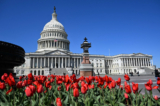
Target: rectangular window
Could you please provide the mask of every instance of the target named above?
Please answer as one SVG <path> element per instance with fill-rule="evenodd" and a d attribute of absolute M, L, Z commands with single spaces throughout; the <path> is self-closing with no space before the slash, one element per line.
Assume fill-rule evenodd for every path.
<path fill-rule="evenodd" d="M 97 66 L 98 68 L 98 64 L 97 62 Z"/>
<path fill-rule="evenodd" d="M 19 74 L 19 70 L 16 70 L 16 73 Z"/>
<path fill-rule="evenodd" d="M 100 63 L 100 67 L 102 67 L 102 63 Z"/>

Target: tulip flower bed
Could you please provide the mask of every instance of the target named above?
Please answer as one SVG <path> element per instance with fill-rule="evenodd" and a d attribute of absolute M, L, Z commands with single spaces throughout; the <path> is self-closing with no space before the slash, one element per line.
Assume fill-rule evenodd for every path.
<path fill-rule="evenodd" d="M 0 105 L 3 106 L 58 106 L 160 106 L 160 100 L 157 96 L 153 97 L 152 94 L 152 89 L 156 89 L 159 90 L 157 86 L 152 87 L 152 82 L 150 79 L 145 85 L 145 95 L 140 94 L 141 90 L 138 89 L 138 85 L 133 82 L 132 83 L 132 89 L 130 86 L 130 79 L 128 75 L 124 75 L 124 77 L 126 81 L 124 82 L 124 86 L 121 85 L 121 80 L 119 77 L 117 81 L 116 81 L 109 77 L 107 75 L 103 77 L 97 76 L 81 77 L 77 79 L 75 75 L 73 73 L 73 75 L 69 77 L 68 75 L 62 76 L 55 75 L 41 76 L 42 75 L 36 76 L 32 76 L 32 74 L 31 73 L 24 77 L 20 76 L 19 79 L 21 80 L 17 83 L 16 83 L 12 74 L 8 75 L 6 73 L 0 78 L 5 82 L 0 82 Z M 157 82 L 158 85 L 160 85 L 160 77 Z M 148 89 L 149 93 L 146 93 Z"/>

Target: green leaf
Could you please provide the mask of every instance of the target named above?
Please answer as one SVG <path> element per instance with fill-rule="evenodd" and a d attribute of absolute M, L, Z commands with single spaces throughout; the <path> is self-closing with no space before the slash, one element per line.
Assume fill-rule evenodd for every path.
<path fill-rule="evenodd" d="M 148 96 L 148 94 L 146 88 L 145 90 L 145 96 L 149 97 Z"/>
<path fill-rule="evenodd" d="M 64 101 L 64 104 L 67 105 L 68 101 L 68 97 L 69 99 L 68 95 Z"/>
<path fill-rule="evenodd" d="M 141 92 L 143 88 L 137 93 L 140 94 L 140 92 Z"/>
<path fill-rule="evenodd" d="M 119 105 L 120 106 L 126 106 L 126 105 L 122 103 L 118 103 Z"/>

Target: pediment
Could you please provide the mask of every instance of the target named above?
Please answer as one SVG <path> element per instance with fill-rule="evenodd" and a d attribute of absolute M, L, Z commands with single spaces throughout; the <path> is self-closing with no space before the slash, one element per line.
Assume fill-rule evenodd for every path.
<path fill-rule="evenodd" d="M 44 54 L 46 55 L 69 55 L 70 53 L 66 51 L 54 50 L 56 51 L 51 51 L 47 53 Z"/>
<path fill-rule="evenodd" d="M 134 54 L 131 56 L 148 56 L 148 55 L 140 53 L 136 53 L 138 54 Z"/>

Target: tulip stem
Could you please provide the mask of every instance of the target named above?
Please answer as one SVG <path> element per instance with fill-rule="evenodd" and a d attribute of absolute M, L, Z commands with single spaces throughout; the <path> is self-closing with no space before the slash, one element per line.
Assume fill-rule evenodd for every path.
<path fill-rule="evenodd" d="M 152 106 L 151 95 L 152 97 L 151 90 L 150 92 L 150 106 Z"/>
<path fill-rule="evenodd" d="M 137 92 L 136 94 L 136 106 L 137 106 Z"/>
<path fill-rule="evenodd" d="M 15 90 L 13 90 L 14 94 L 14 97 L 13 106 L 15 105 Z"/>
<path fill-rule="evenodd" d="M 84 95 L 84 105 L 85 103 L 85 93 Z"/>
<path fill-rule="evenodd" d="M 127 103 L 127 105 L 129 105 L 128 100 L 129 99 L 126 99 Z"/>

